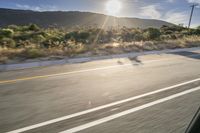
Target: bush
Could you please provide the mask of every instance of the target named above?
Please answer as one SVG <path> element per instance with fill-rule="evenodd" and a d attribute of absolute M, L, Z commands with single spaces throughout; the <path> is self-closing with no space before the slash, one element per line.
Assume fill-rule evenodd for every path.
<path fill-rule="evenodd" d="M 29 30 L 34 31 L 39 31 L 40 28 L 35 24 L 30 24 L 28 28 Z"/>
<path fill-rule="evenodd" d="M 14 31 L 20 31 L 21 27 L 22 26 L 13 25 L 9 25 L 8 28 L 13 30 Z"/>
<path fill-rule="evenodd" d="M 98 32 L 100 33 L 94 34 L 93 33 L 94 37 L 93 35 L 94 39 L 93 43 L 101 44 L 106 43 L 112 42 L 115 41 L 114 34 L 112 31 L 107 31 L 101 30 L 103 31 Z M 97 42 L 94 42 L 95 41 Z"/>
<path fill-rule="evenodd" d="M 173 25 L 175 26 L 166 26 L 164 25 L 160 28 L 161 32 L 165 33 L 166 31 L 170 31 L 177 32 L 175 31 L 180 32 L 181 32 L 181 31 L 186 29 L 186 28 L 179 26 Z"/>
<path fill-rule="evenodd" d="M 42 46 L 46 48 L 56 48 L 63 47 L 59 44 L 61 44 L 61 41 L 57 40 L 56 39 L 56 38 L 48 40 L 47 40 L 42 43 Z"/>
<path fill-rule="evenodd" d="M 135 34 L 134 39 L 134 41 L 140 41 L 144 40 L 144 36 L 141 34 Z"/>
<path fill-rule="evenodd" d="M 4 37 L 8 37 L 8 38 L 13 36 L 14 32 L 12 29 L 3 29 L 0 31 L 0 35 Z"/>
<path fill-rule="evenodd" d="M 25 50 L 22 54 L 21 56 L 27 58 L 33 58 L 44 57 L 46 55 L 44 50 L 33 48 L 29 48 L 25 49 Z"/>
<path fill-rule="evenodd" d="M 32 39 L 33 39 L 34 42 L 39 43 L 45 41 L 47 39 L 42 35 L 34 35 Z"/>
<path fill-rule="evenodd" d="M 12 25 L 5 28 L 0 28 L 0 48 L 1 46 L 4 52 L 6 48 L 15 52 L 9 52 L 7 51 L 3 53 L 9 53 L 9 57 L 8 54 L 1 56 L 8 57 L 8 59 L 14 59 L 10 57 L 16 57 L 32 58 L 43 57 L 49 55 L 66 55 L 71 56 L 75 55 L 89 51 L 92 53 L 116 53 L 124 51 L 129 52 L 137 50 L 150 50 L 182 47 L 187 45 L 187 47 L 199 46 L 200 38 L 200 27 L 193 29 L 187 30 L 189 29 L 177 26 L 164 26 L 159 29 L 151 28 L 146 29 L 132 28 L 128 28 L 124 27 L 120 29 L 104 29 L 89 27 L 86 28 L 70 29 L 49 28 L 41 30 L 36 24 L 30 24 L 32 25 L 20 26 Z M 95 44 L 90 46 L 85 44 Z M 3 58 L 2 62 L 7 59 Z M 110 48 L 110 50 L 106 50 L 106 48 Z M 191 38 L 186 40 L 185 38 Z M 107 45 L 107 44 L 113 44 L 113 45 Z M 115 43 L 121 45 L 115 45 Z M 102 47 L 106 45 L 108 47 Z"/>
<path fill-rule="evenodd" d="M 146 30 L 145 31 L 143 35 L 144 35 L 144 39 L 145 38 L 148 40 L 154 40 L 159 38 L 161 34 L 160 30 L 155 28 L 149 28 Z"/>
<path fill-rule="evenodd" d="M 173 34 L 175 32 L 171 30 L 168 30 L 163 33 L 168 35 L 169 34 Z"/>
<path fill-rule="evenodd" d="M 188 35 L 200 35 L 200 29 L 189 29 L 188 31 Z"/>
<path fill-rule="evenodd" d="M 76 31 L 72 31 L 74 32 L 70 32 L 65 35 L 65 38 L 66 40 L 73 39 L 75 40 L 78 36 L 78 32 Z"/>
<path fill-rule="evenodd" d="M 125 42 L 129 42 L 133 41 L 134 37 L 134 34 L 129 32 L 122 32 L 121 35 L 121 39 Z"/>
<path fill-rule="evenodd" d="M 195 29 L 193 33 L 193 35 L 200 35 L 200 27 L 196 29 Z"/>
<path fill-rule="evenodd" d="M 198 29 L 196 29 L 196 34 L 199 35 L 200 35 L 200 28 Z"/>
<path fill-rule="evenodd" d="M 85 40 L 83 39 L 88 39 L 90 35 L 90 33 L 86 32 L 80 32 L 79 35 L 79 39 Z"/>
<path fill-rule="evenodd" d="M 71 39 L 72 40 L 76 40 L 74 41 L 79 42 L 86 43 L 88 38 L 90 37 L 90 33 L 86 31 L 85 32 L 81 32 L 75 31 L 74 32 L 70 32 L 65 35 L 65 39 L 67 40 Z"/>
<path fill-rule="evenodd" d="M 0 39 L 0 46 L 10 48 L 15 48 L 16 46 L 16 44 L 14 40 L 10 38 L 2 38 L 4 39 Z"/>
<path fill-rule="evenodd" d="M 24 33 L 22 33 L 14 37 L 15 40 L 19 40 L 24 41 L 29 40 L 32 36 L 32 34 Z"/>

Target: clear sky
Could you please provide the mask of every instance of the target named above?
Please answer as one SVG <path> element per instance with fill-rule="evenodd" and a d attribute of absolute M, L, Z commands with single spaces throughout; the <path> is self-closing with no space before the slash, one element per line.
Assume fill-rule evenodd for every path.
<path fill-rule="evenodd" d="M 3 8 L 26 9 L 41 11 L 48 11 L 46 10 L 52 11 L 56 10 L 56 11 L 60 10 L 65 11 L 85 11 L 94 12 L 113 15 L 121 17 L 134 17 L 152 19 L 159 19 L 178 24 L 183 23 L 187 25 L 189 18 L 191 9 L 190 5 L 193 3 L 197 3 L 200 4 L 200 0 L 4 0 L 0 0 L 0 7 Z M 192 25 L 194 27 L 198 25 L 200 25 L 200 6 L 197 6 L 195 9 Z M 109 1 L 112 1 L 110 4 L 109 3 L 108 5 Z M 118 3 L 114 2 L 113 1 L 117 1 L 117 2 Z"/>

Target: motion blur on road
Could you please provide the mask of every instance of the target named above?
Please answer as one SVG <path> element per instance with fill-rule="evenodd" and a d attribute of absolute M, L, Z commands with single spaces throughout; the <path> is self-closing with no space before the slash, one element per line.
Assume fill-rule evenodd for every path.
<path fill-rule="evenodd" d="M 189 51 L 172 53 L 147 55 L 134 58 L 127 58 L 113 59 L 76 64 L 38 68 L 14 71 L 4 72 L 0 73 L 0 115 L 0 132 L 25 132 L 29 133 L 42 132 L 63 132 L 99 133 L 103 132 L 107 133 L 126 132 L 144 132 L 167 133 L 172 132 L 181 133 L 185 131 L 187 127 L 199 106 L 200 90 L 200 70 L 200 51 Z M 152 103 L 152 105 L 147 104 Z"/>
<path fill-rule="evenodd" d="M 196 121 L 200 120 L 199 112 L 200 104 L 200 10 L 200 0 L 87 0 L 0 0 L 0 133 L 195 133 L 199 126 Z"/>

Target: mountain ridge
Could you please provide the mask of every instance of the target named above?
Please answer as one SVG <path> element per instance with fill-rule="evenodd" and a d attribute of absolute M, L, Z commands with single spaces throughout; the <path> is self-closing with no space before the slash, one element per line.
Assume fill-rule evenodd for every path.
<path fill-rule="evenodd" d="M 26 25 L 32 23 L 36 24 L 42 27 L 52 27 L 50 26 L 59 27 L 67 27 L 69 28 L 78 26 L 85 27 L 89 26 L 93 26 L 101 28 L 118 27 L 138 28 L 146 28 L 150 27 L 159 28 L 163 25 L 171 26 L 175 24 L 173 24 L 162 20 L 150 19 L 133 18 L 125 17 L 116 17 L 98 13 L 87 12 L 75 11 L 34 11 L 30 10 L 14 9 L 0 8 L 0 26 L 3 27 L 10 25 Z"/>

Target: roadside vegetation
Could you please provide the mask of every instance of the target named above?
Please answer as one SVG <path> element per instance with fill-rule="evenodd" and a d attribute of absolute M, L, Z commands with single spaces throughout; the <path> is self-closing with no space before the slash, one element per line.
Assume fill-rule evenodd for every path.
<path fill-rule="evenodd" d="M 0 28 L 0 63 L 8 63 L 14 61 L 23 61 L 28 59 L 32 59 L 45 58 L 52 59 L 66 57 L 81 56 L 100 55 L 117 54 L 129 52 L 134 52 L 156 50 L 170 49 L 190 47 L 196 47 L 200 46 L 200 27 L 193 29 L 188 29 L 183 27 L 177 26 L 167 27 L 169 26 L 163 26 L 159 29 L 152 28 L 144 29 L 127 28 L 125 27 L 118 29 L 112 28 L 105 30 L 97 28 L 92 27 L 84 28 L 78 27 L 72 30 L 49 28 L 44 29 L 34 24 L 32 24 L 25 26 L 21 26 L 11 25 L 4 28 Z"/>

